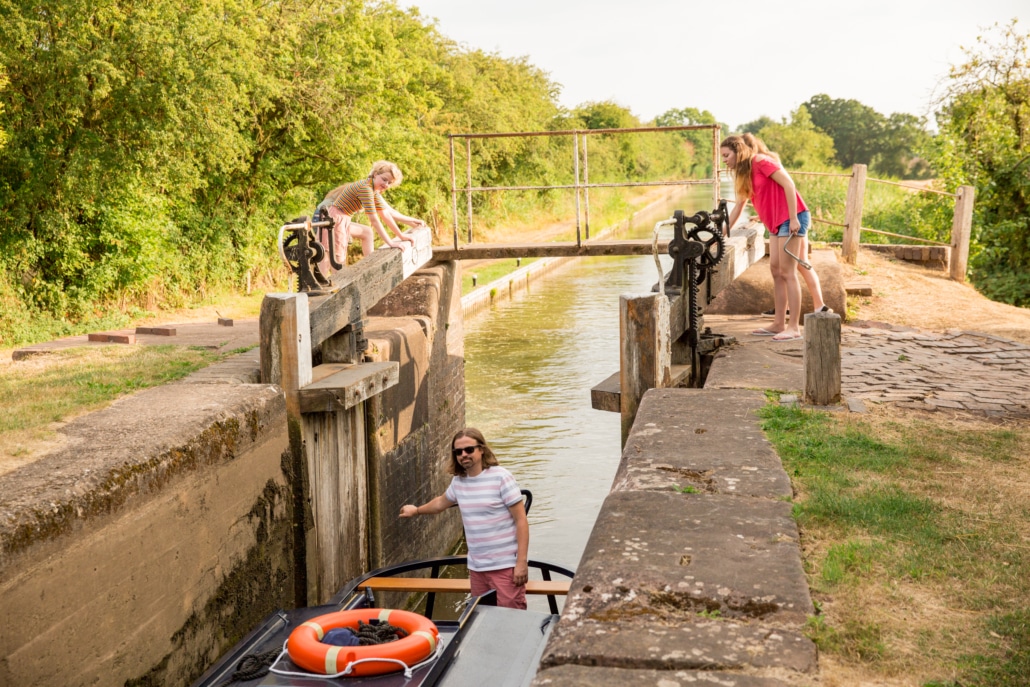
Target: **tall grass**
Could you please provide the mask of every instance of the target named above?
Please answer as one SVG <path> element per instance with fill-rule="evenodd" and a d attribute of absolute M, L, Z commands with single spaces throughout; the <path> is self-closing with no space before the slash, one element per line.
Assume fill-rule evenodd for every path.
<path fill-rule="evenodd" d="M 950 197 L 867 181 L 863 206 L 862 227 L 946 243 L 950 242 L 950 232 L 955 200 Z M 849 178 L 806 176 L 798 174 L 794 176 L 795 183 L 814 217 L 841 224 L 845 223 L 845 208 Z M 843 227 L 816 222 L 814 228 L 816 241 L 838 242 L 842 240 Z M 904 244 L 906 239 L 867 232 L 862 232 L 861 243 L 886 244 Z M 849 174 L 848 170 L 837 170 L 843 174 Z M 900 181 L 895 179 L 884 179 L 888 181 Z"/>

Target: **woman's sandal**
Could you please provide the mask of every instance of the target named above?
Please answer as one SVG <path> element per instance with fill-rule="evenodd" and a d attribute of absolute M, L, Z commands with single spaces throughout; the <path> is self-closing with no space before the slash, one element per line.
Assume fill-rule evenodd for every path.
<path fill-rule="evenodd" d="M 780 332 L 776 332 L 763 328 L 759 328 L 751 332 L 751 335 L 760 336 L 769 336 L 771 337 L 776 335 Z"/>

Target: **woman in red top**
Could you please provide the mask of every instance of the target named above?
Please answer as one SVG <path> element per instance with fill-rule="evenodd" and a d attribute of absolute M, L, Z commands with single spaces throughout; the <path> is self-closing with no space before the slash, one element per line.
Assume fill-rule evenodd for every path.
<path fill-rule="evenodd" d="M 785 253 L 786 242 L 793 236 L 794 254 L 807 256 L 807 231 L 811 222 L 810 214 L 790 177 L 780 164 L 778 158 L 757 139 L 749 134 L 730 136 L 722 142 L 720 151 L 724 165 L 733 172 L 737 202 L 729 219 L 729 226 L 733 227 L 750 200 L 760 219 L 770 234 L 770 268 L 774 282 L 775 317 L 771 327 L 755 330 L 752 334 L 771 336 L 773 341 L 787 341 L 800 338 L 801 291 L 798 276 L 798 264 Z M 817 275 L 812 272 L 817 288 L 810 290 L 815 300 L 822 301 Z M 817 303 L 817 310 L 829 311 L 825 304 Z"/>

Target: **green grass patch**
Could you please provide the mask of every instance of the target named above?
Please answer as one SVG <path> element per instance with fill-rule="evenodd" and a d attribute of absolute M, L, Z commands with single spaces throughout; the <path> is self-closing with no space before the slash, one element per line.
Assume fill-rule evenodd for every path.
<path fill-rule="evenodd" d="M 462 295 L 466 295 L 473 290 L 486 285 L 538 260 L 537 258 L 525 258 L 520 261 L 513 259 L 506 259 L 482 263 L 472 268 L 463 269 L 462 280 Z M 475 285 L 473 285 L 473 277 L 475 277 Z"/>
<path fill-rule="evenodd" d="M 163 345 L 123 347 L 119 346 L 73 348 L 47 354 L 45 360 L 31 360 L 11 364 L 0 378 L 0 404 L 5 410 L 0 416 L 0 443 L 15 452 L 19 443 L 45 435 L 47 426 L 84 412 L 97 409 L 126 394 L 179 379 L 222 358 L 222 354 L 206 349 Z"/>
<path fill-rule="evenodd" d="M 1030 594 L 1030 533 L 1024 483 L 1030 429 L 1020 425 L 1002 427 L 901 414 L 859 417 L 810 411 L 770 401 L 760 412 L 764 427 L 795 487 L 794 511 L 808 553 L 804 562 L 817 607 L 833 609 L 810 619 L 805 631 L 822 650 L 881 678 L 904 673 L 926 685 L 1025 685 L 1030 674 L 1030 612 L 1023 609 Z M 948 680 L 933 682 L 934 675 L 946 675 Z"/>

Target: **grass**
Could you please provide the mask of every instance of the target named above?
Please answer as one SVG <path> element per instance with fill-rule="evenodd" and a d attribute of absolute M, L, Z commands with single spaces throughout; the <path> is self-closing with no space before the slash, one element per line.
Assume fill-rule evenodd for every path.
<path fill-rule="evenodd" d="M 467 271 L 463 270 L 462 281 L 462 295 L 466 295 L 474 289 L 483 286 L 514 272 L 521 267 L 536 261 L 536 258 L 527 258 L 522 260 L 510 259 L 492 261 L 475 266 Z M 473 285 L 473 275 L 477 284 Z"/>
<path fill-rule="evenodd" d="M 0 376 L 0 404 L 4 409 L 0 419 L 0 459 L 26 457 L 31 455 L 34 446 L 54 438 L 53 423 L 63 422 L 83 413 L 101 408 L 121 396 L 179 379 L 228 355 L 202 348 L 163 345 L 125 347 L 117 346 L 70 348 L 9 365 Z"/>
<path fill-rule="evenodd" d="M 1030 664 L 1030 482 L 1027 478 L 1030 426 L 1001 426 L 950 417 L 936 417 L 875 409 L 864 416 L 829 414 L 770 404 L 762 411 L 763 424 L 795 485 L 795 514 L 802 532 L 803 556 L 813 598 L 822 612 L 810 619 L 806 630 L 822 651 L 852 672 L 844 682 L 902 680 L 907 684 L 959 687 L 1028 685 Z"/>

